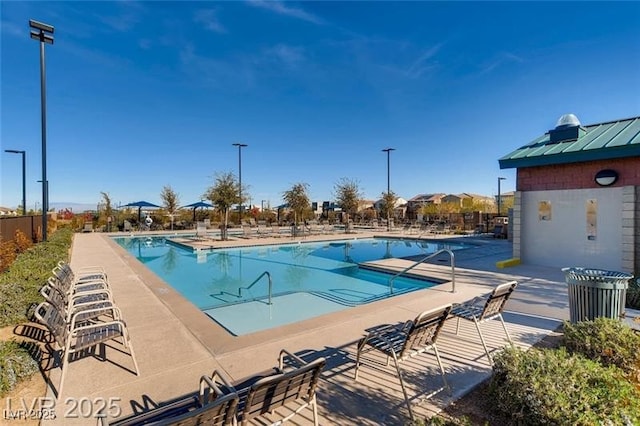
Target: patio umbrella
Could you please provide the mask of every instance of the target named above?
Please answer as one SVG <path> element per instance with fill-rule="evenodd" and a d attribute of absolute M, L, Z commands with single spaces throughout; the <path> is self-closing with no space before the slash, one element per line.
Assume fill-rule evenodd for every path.
<path fill-rule="evenodd" d="M 138 223 L 140 223 L 141 217 L 141 210 L 143 207 L 154 208 L 160 208 L 160 206 L 144 201 L 136 201 L 138 202 L 134 202 L 121 206 L 124 207 L 138 207 Z"/>
<path fill-rule="evenodd" d="M 199 202 L 192 203 L 181 207 L 186 208 L 193 208 L 193 220 L 195 223 L 196 215 L 196 209 L 200 207 L 205 208 L 211 208 L 214 206 L 211 204 L 207 203 L 203 201 L 199 201 Z"/>

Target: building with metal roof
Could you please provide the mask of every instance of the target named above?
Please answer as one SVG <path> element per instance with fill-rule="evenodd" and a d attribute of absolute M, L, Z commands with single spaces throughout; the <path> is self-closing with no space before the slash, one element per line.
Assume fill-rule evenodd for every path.
<path fill-rule="evenodd" d="M 500 169 L 517 168 L 516 189 L 512 216 L 513 256 L 524 262 L 549 266 L 580 266 L 640 273 L 640 116 L 583 126 L 575 115 L 567 114 L 560 117 L 555 128 L 499 159 Z"/>

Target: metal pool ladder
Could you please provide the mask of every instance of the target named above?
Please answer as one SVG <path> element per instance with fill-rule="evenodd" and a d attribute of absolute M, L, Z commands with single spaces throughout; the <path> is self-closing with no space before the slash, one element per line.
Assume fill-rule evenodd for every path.
<path fill-rule="evenodd" d="M 440 254 L 445 252 L 450 255 L 451 276 L 452 288 L 452 293 L 456 293 L 455 286 L 455 256 L 452 250 L 448 249 L 442 249 L 437 251 L 418 261 L 406 268 L 392 276 L 389 280 L 389 291 L 391 295 L 393 292 L 393 283 L 395 279 L 412 269 L 426 261 Z"/>
<path fill-rule="evenodd" d="M 262 277 L 267 276 L 268 280 L 268 305 L 272 305 L 272 281 L 270 273 L 267 271 L 265 271 L 248 286 L 246 287 L 240 287 L 238 290 L 238 297 L 242 297 L 242 293 L 241 295 L 243 289 L 248 290 L 252 288 Z"/>

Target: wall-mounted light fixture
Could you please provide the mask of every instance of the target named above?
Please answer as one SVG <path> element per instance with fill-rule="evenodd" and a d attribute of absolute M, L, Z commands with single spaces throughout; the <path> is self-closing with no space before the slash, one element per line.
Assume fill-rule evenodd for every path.
<path fill-rule="evenodd" d="M 617 181 L 618 177 L 618 173 L 614 170 L 609 169 L 605 169 L 598 172 L 595 176 L 595 181 L 598 185 L 603 186 L 609 186 L 613 184 Z"/>

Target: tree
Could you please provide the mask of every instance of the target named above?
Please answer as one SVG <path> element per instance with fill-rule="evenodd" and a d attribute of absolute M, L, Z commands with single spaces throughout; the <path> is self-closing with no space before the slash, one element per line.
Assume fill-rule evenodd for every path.
<path fill-rule="evenodd" d="M 178 209 L 179 199 L 179 195 L 168 185 L 163 187 L 160 195 L 163 205 L 169 216 L 171 221 L 171 230 L 173 230 L 174 218 L 176 213 Z"/>
<path fill-rule="evenodd" d="M 288 190 L 283 193 L 283 199 L 290 209 L 294 210 L 294 237 L 296 231 L 299 217 L 302 218 L 304 214 L 304 211 L 310 208 L 310 200 L 307 192 L 309 185 L 305 183 L 296 183 Z"/>
<path fill-rule="evenodd" d="M 208 188 L 203 197 L 211 202 L 223 215 L 223 225 L 221 229 L 221 240 L 227 240 L 227 231 L 229 211 L 232 205 L 240 203 L 239 188 L 239 184 L 235 176 L 230 172 L 216 174 L 216 176 L 214 185 Z"/>
<path fill-rule="evenodd" d="M 362 197 L 357 181 L 346 178 L 341 178 L 338 183 L 336 183 L 334 187 L 335 195 L 334 197 L 337 203 L 347 215 L 346 220 L 345 232 L 349 232 L 349 215 L 357 213 L 359 202 Z"/>
<path fill-rule="evenodd" d="M 393 191 L 388 192 L 383 192 L 381 200 L 381 216 L 387 219 L 388 228 L 390 231 L 391 222 L 390 224 L 390 219 L 394 217 L 395 204 L 396 204 L 398 197 Z"/>
<path fill-rule="evenodd" d="M 103 200 L 104 206 L 104 211 L 105 219 L 107 226 L 107 232 L 111 232 L 111 226 L 113 211 L 111 204 L 111 200 L 109 194 L 105 192 L 101 191 L 101 195 Z"/>

